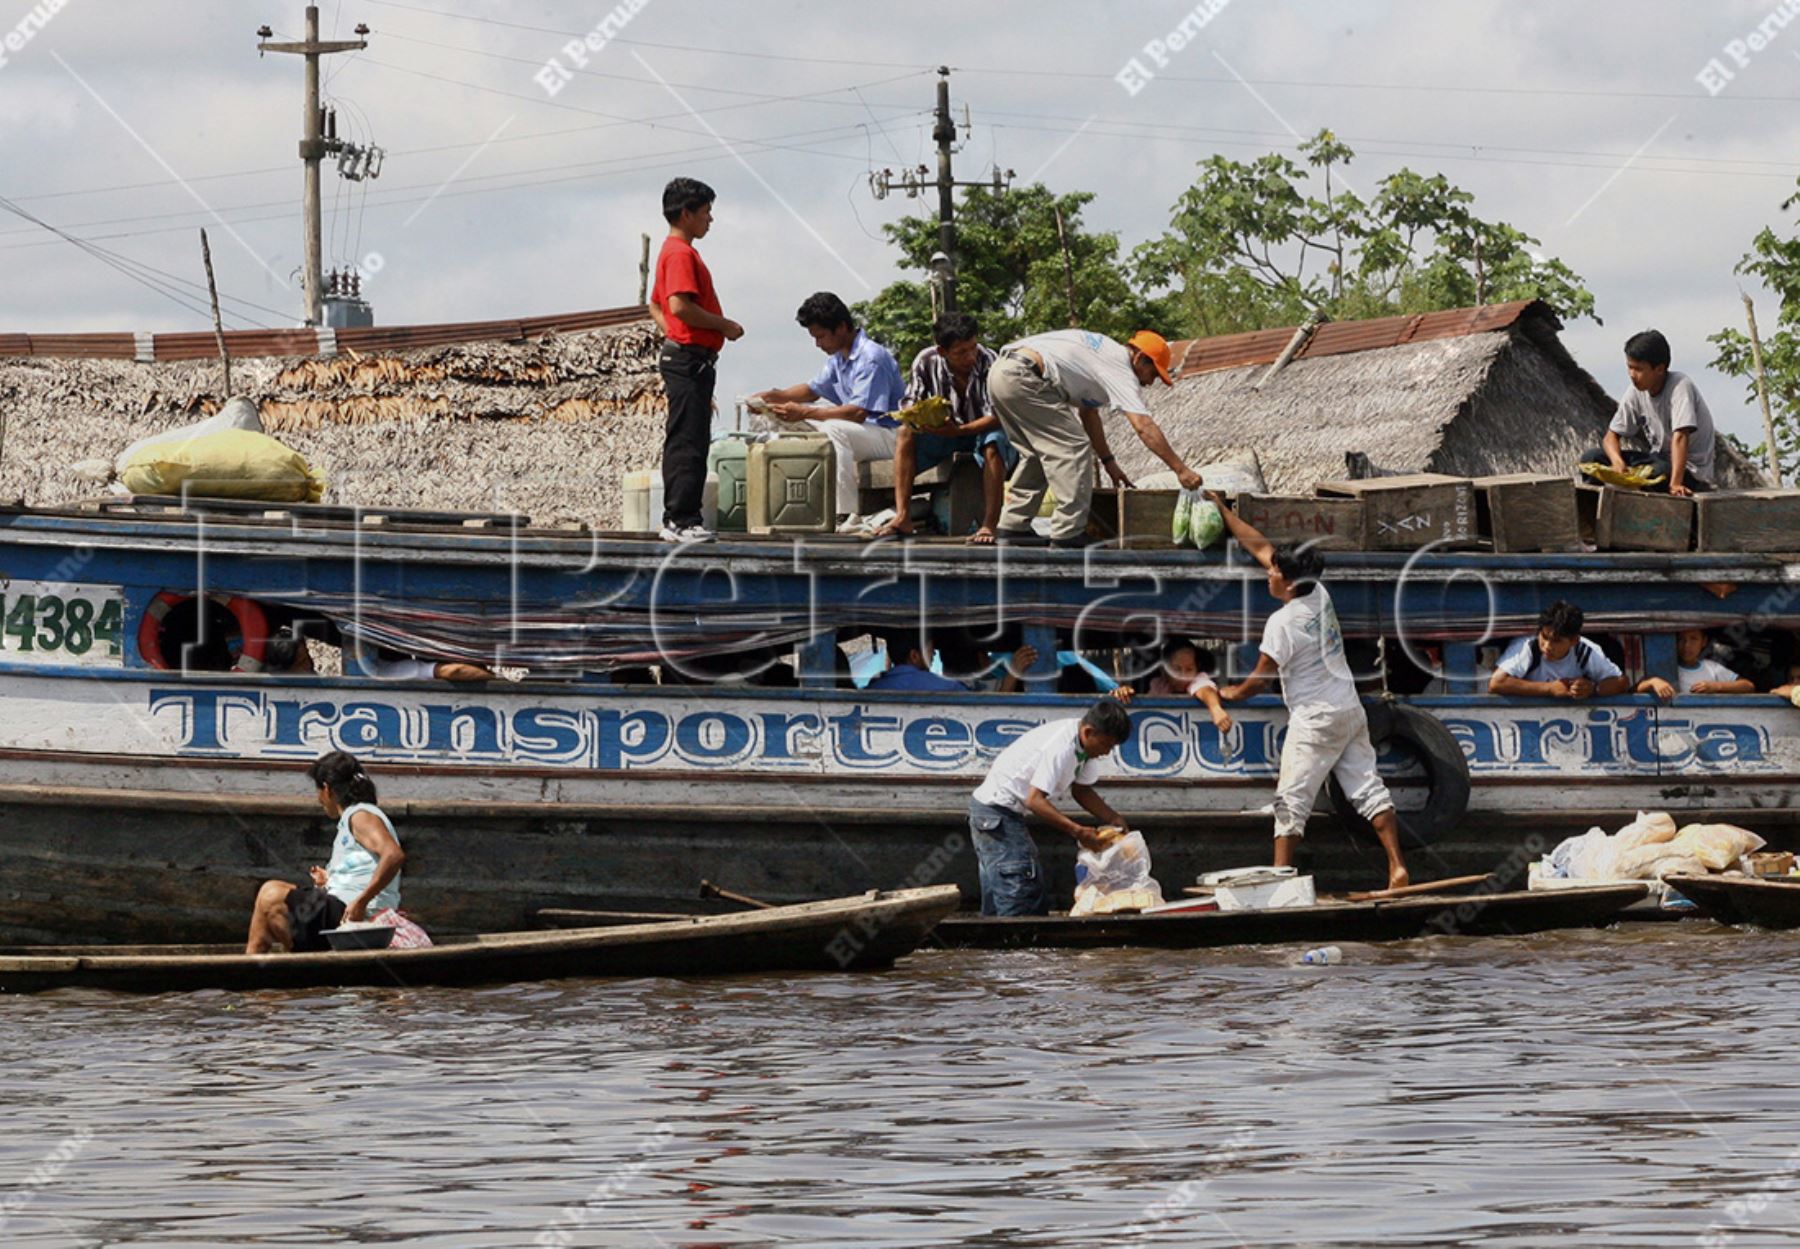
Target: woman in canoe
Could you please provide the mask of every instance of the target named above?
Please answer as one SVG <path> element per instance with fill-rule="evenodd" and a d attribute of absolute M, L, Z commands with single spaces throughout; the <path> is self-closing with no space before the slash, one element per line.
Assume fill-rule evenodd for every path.
<path fill-rule="evenodd" d="M 414 926 L 399 915 L 399 878 L 406 857 L 390 819 L 376 806 L 376 787 L 356 757 L 341 751 L 320 756 L 307 770 L 322 809 L 338 823 L 328 865 L 310 868 L 310 882 L 298 885 L 276 879 L 265 882 L 257 895 L 245 952 L 259 956 L 278 946 L 298 953 L 330 948 L 322 933 L 341 924 L 363 922 L 373 918 L 401 928 L 395 946 L 420 943 L 402 940 Z"/>

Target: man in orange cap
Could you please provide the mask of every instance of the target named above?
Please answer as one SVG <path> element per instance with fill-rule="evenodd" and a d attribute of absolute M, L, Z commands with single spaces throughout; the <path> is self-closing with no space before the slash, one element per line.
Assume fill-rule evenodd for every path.
<path fill-rule="evenodd" d="M 1143 444 L 1175 473 L 1184 488 L 1199 489 L 1203 479 L 1178 456 L 1150 414 L 1144 387 L 1156 379 L 1172 386 L 1170 347 L 1161 336 L 1140 330 L 1124 345 L 1097 333 L 1072 329 L 1032 336 L 1007 345 L 989 374 L 989 391 L 996 415 L 1021 460 L 1009 482 L 1007 500 L 998 539 L 1023 544 L 1036 538 L 1030 524 L 1038 514 L 1047 488 L 1057 500 L 1050 528 L 1050 545 L 1064 547 L 1084 546 L 1092 495 L 1095 456 L 1118 486 L 1132 485 L 1112 454 L 1101 417 L 1104 411 L 1122 412 Z"/>

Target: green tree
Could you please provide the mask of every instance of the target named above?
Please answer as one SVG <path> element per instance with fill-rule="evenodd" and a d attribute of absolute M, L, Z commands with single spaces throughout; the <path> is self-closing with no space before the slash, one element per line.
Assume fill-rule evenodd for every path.
<path fill-rule="evenodd" d="M 1168 233 L 1135 249 L 1132 270 L 1142 292 L 1164 291 L 1179 332 L 1202 336 L 1296 324 L 1316 312 L 1333 319 L 1355 319 L 1530 298 L 1544 299 L 1566 316 L 1597 318 L 1592 294 L 1566 264 L 1533 251 L 1539 241 L 1507 223 L 1486 221 L 1473 214 L 1474 197 L 1439 175 L 1425 176 L 1405 168 L 1381 180 L 1367 202 L 1343 184 L 1343 170 L 1354 162 L 1354 152 L 1327 130 L 1299 147 L 1305 166 L 1273 152 L 1245 163 L 1216 155 L 1200 163 L 1200 176 L 1175 204 Z"/>
<path fill-rule="evenodd" d="M 1135 291 L 1120 261 L 1120 244 L 1116 234 L 1088 232 L 1081 225 L 1082 210 L 1095 196 L 1083 191 L 1056 196 L 1041 184 L 999 191 L 973 187 L 963 195 L 957 210 L 957 306 L 978 318 L 984 341 L 997 345 L 1028 334 L 1070 326 L 1071 287 L 1077 325 L 1122 339 L 1138 328 L 1160 326 L 1168 310 Z M 904 369 L 931 340 L 931 293 L 928 281 L 907 279 L 893 283 L 854 309 L 868 333 L 894 350 Z M 902 252 L 902 267 L 928 277 L 931 256 L 939 250 L 936 215 L 909 216 L 882 228 Z M 1067 246 L 1067 267 L 1055 217 L 1060 209 Z"/>
<path fill-rule="evenodd" d="M 1774 427 L 1777 454 L 1784 481 L 1794 481 L 1800 474 L 1800 238 L 1784 238 L 1772 228 L 1763 228 L 1735 269 L 1736 273 L 1757 277 L 1781 302 L 1772 334 L 1763 326 L 1763 362 Z M 1757 402 L 1753 348 L 1748 333 L 1729 326 L 1708 338 L 1718 351 L 1712 367 L 1744 380 L 1752 403 Z M 1767 446 L 1763 443 L 1749 453 L 1759 466 L 1767 465 Z M 1781 210 L 1791 213 L 1800 202 L 1799 193 L 1782 202 Z"/>

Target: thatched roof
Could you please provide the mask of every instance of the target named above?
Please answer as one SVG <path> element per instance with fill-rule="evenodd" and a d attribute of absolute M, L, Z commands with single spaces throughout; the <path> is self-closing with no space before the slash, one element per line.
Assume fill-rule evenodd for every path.
<path fill-rule="evenodd" d="M 657 339 L 642 307 L 560 317 L 459 325 L 227 334 L 234 391 L 258 401 L 266 431 L 299 451 L 327 475 L 327 502 L 441 509 L 519 510 L 546 522 L 564 516 L 616 528 L 622 472 L 656 466 L 660 455 L 664 401 L 656 365 Z M 0 495 L 46 505 L 94 495 L 100 483 L 74 471 L 79 461 L 112 457 L 132 440 L 215 412 L 224 399 L 212 335 L 84 335 L 53 338 L 0 335 L 0 404 L 6 415 L 5 443 L 0 449 Z"/>
<path fill-rule="evenodd" d="M 1381 469 L 1473 476 L 1518 472 L 1571 473 L 1582 451 L 1599 443 L 1618 401 L 1574 361 L 1557 337 L 1562 325 L 1547 304 L 1519 302 L 1421 315 L 1323 325 L 1284 369 L 1256 388 L 1296 331 L 1284 329 L 1173 344 L 1179 370 L 1174 388 L 1153 388 L 1152 410 L 1179 453 L 1196 465 L 1254 449 L 1273 492 L 1308 492 L 1316 482 L 1344 477 L 1346 452 L 1363 452 Z M 1718 459 L 1727 485 L 1762 485 L 1756 470 L 1721 441 Z M 1125 470 L 1144 473 L 1161 467 L 1135 439 L 1116 440 Z"/>

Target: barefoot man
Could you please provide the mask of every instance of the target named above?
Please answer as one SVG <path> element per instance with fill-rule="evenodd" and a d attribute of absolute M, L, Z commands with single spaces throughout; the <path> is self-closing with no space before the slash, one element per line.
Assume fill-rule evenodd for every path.
<path fill-rule="evenodd" d="M 981 462 L 983 481 L 983 515 L 979 527 L 967 539 L 968 544 L 992 544 L 1004 500 L 1007 476 L 1018 459 L 1002 430 L 988 394 L 987 377 L 998 353 L 979 342 L 977 321 L 967 313 L 953 312 L 939 316 L 933 326 L 935 345 L 920 352 L 913 362 L 906 399 L 909 407 L 933 396 L 948 401 L 951 419 L 937 430 L 918 430 L 903 424 L 897 435 L 894 470 L 896 517 L 875 536 L 907 536 L 915 532 L 909 513 L 916 476 L 964 451 Z"/>
<path fill-rule="evenodd" d="M 1324 567 L 1324 556 L 1313 547 L 1277 547 L 1234 513 L 1222 494 L 1208 492 L 1238 543 L 1267 570 L 1269 594 L 1283 603 L 1265 625 L 1258 664 L 1246 680 L 1219 692 L 1225 702 L 1239 702 L 1260 692 L 1271 679 L 1279 678 L 1289 714 L 1275 799 L 1275 865 L 1289 866 L 1321 785 L 1334 774 L 1357 811 L 1372 824 L 1388 860 L 1390 889 L 1410 883 L 1400 848 L 1398 822 L 1392 798 L 1377 771 L 1377 754 L 1369 738 L 1367 719 L 1347 663 L 1337 616 L 1329 594 L 1319 579 Z"/>

